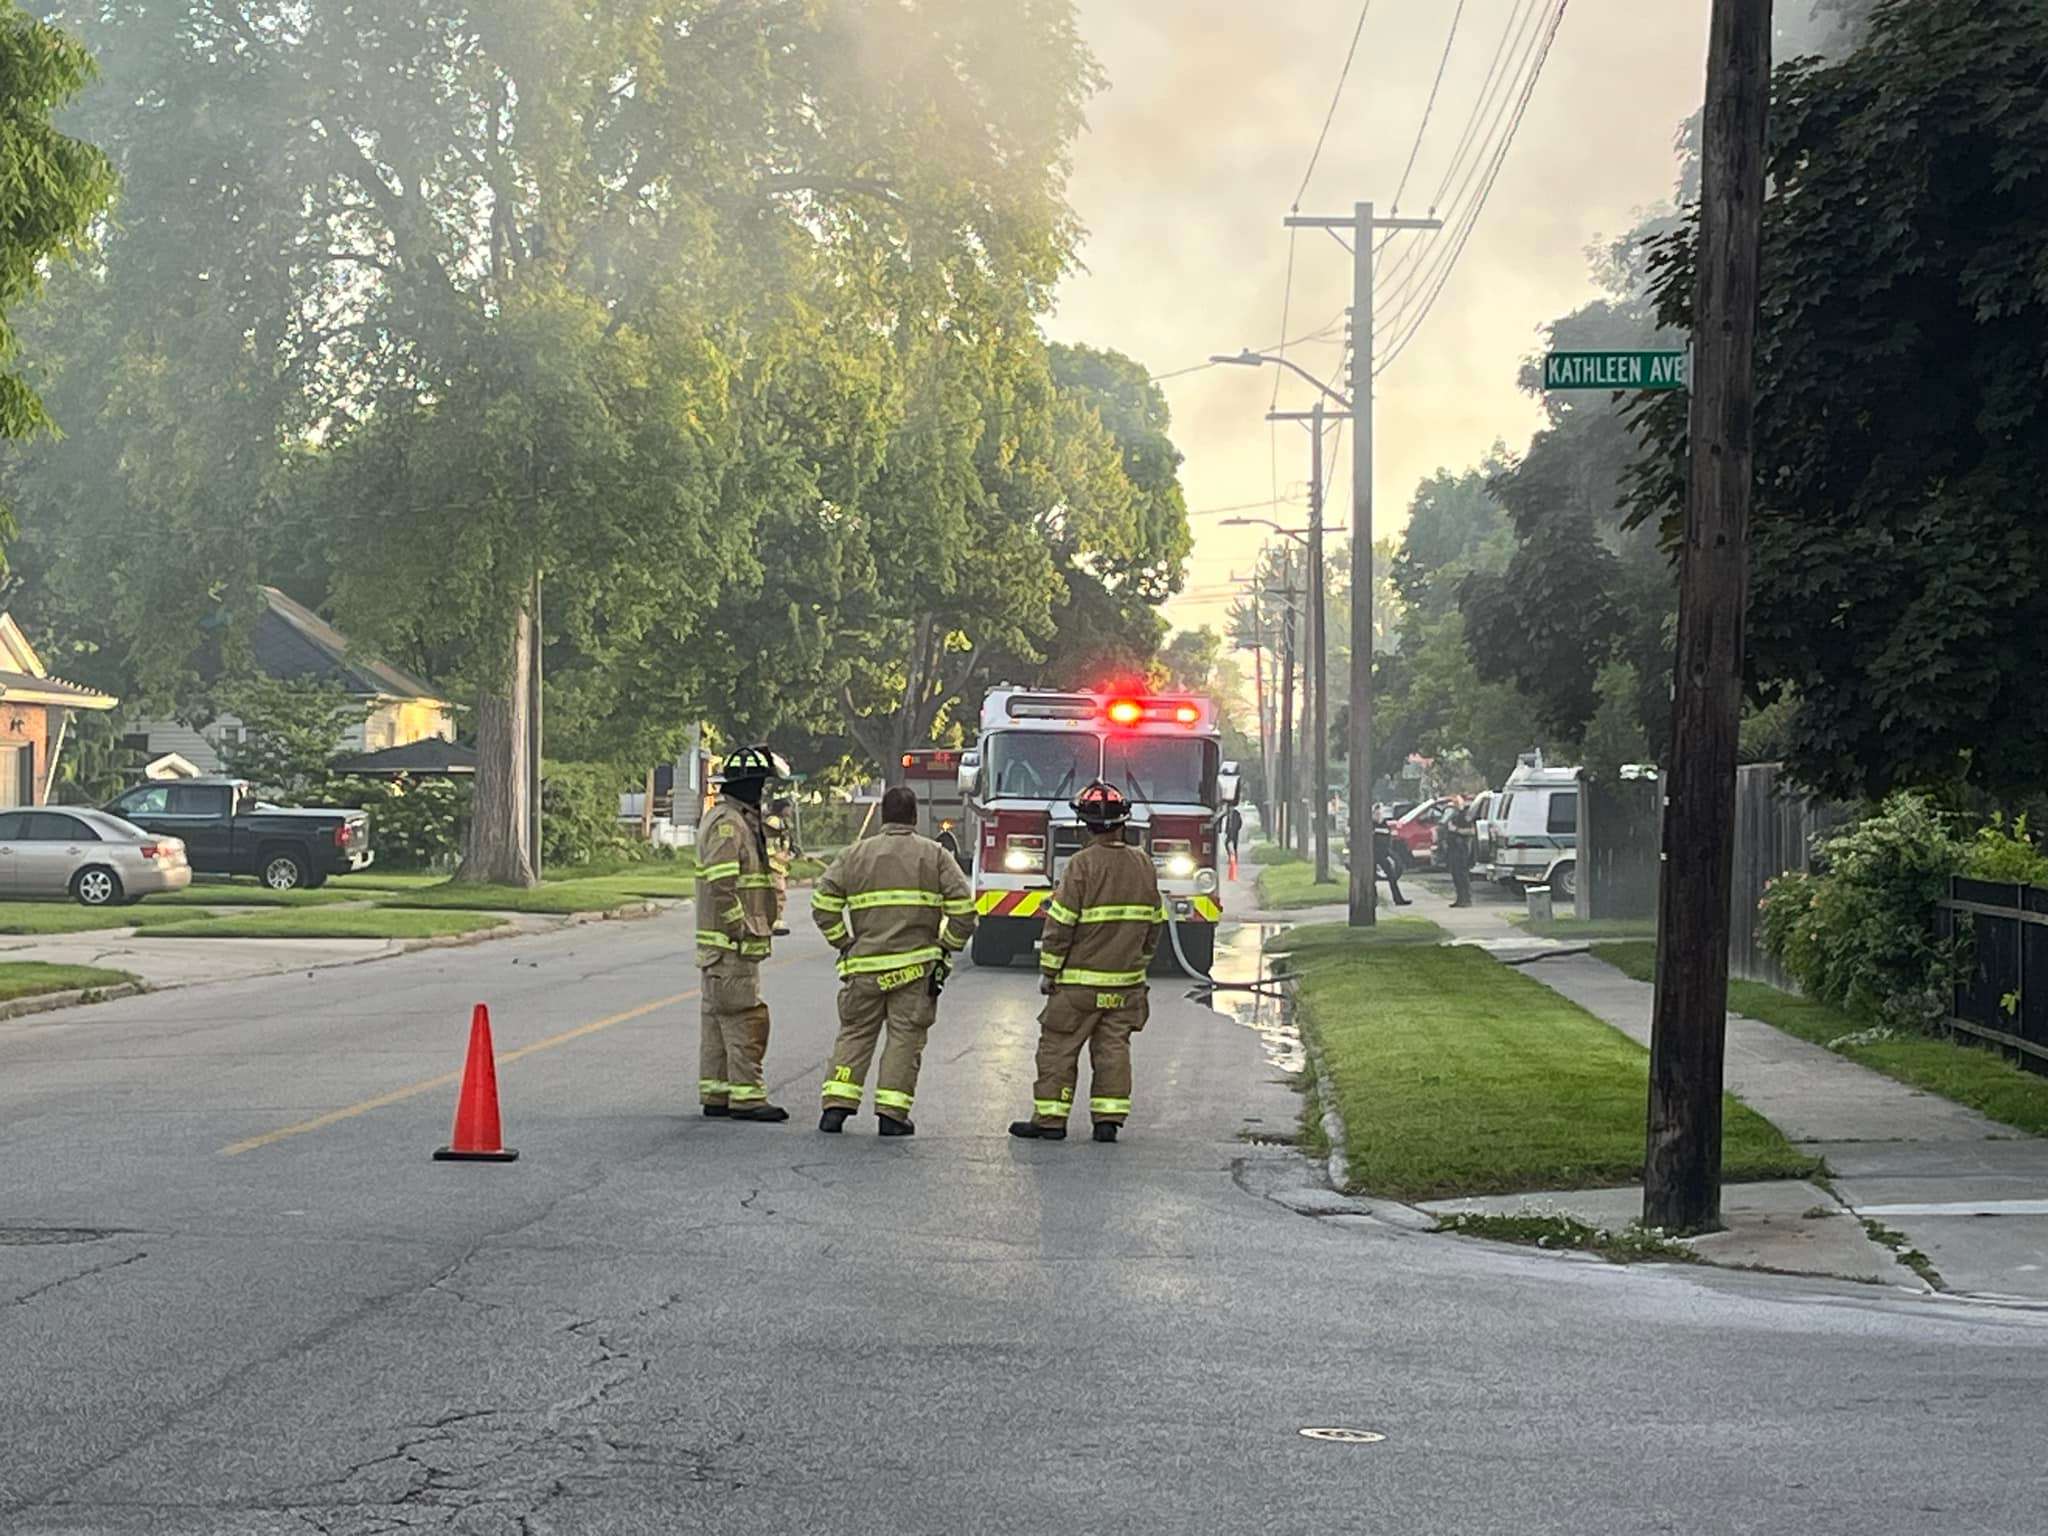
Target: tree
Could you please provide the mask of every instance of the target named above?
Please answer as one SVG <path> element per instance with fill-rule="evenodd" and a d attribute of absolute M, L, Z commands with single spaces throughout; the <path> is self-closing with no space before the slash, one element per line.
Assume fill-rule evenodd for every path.
<path fill-rule="evenodd" d="M 76 39 L 23 13 L 13 0 L 0 0 L 0 440 L 19 438 L 50 429 L 50 418 L 19 364 L 20 341 L 10 321 L 10 312 L 41 289 L 49 263 L 73 251 L 107 203 L 113 187 L 111 166 L 98 150 L 56 131 L 51 118 L 80 92 L 93 74 L 92 60 Z"/>
<path fill-rule="evenodd" d="M 1756 431 L 1758 480 L 1748 638 L 1751 685 L 1763 700 L 1793 698 L 1787 765 L 1804 781 L 1829 793 L 1873 795 L 1918 782 L 1958 782 L 1998 793 L 2031 791 L 2047 783 L 2048 707 L 2038 683 L 2048 659 L 2048 534 L 2032 503 L 2048 465 L 2048 424 L 2040 380 L 2048 352 L 2048 199 L 2040 194 L 2048 153 L 2048 12 L 2027 0 L 1940 5 L 1878 4 L 1862 47 L 1837 62 L 1795 61 L 1776 73 L 1764 242 Z M 1657 519 L 1677 505 L 1686 448 L 1682 406 L 1650 400 L 1637 416 L 1641 453 L 1631 491 L 1638 517 Z M 1661 241 L 1653 261 L 1660 320 L 1673 328 L 1690 325 L 1691 228 Z"/>
<path fill-rule="evenodd" d="M 219 602 L 241 615 L 260 571 L 317 549 L 337 609 L 360 638 L 407 660 L 424 655 L 474 697 L 480 766 L 465 876 L 529 880 L 524 773 L 530 667 L 543 649 L 596 718 L 582 734 L 622 755 L 649 752 L 703 713 L 733 721 L 829 645 L 829 604 L 785 604 L 763 566 L 784 552 L 828 595 L 851 551 L 837 531 L 881 478 L 885 434 L 917 406 L 952 406 L 928 366 L 947 345 L 986 354 L 1023 331 L 1069 259 L 1075 226 L 1063 199 L 1066 151 L 1096 76 L 1067 4 L 902 6 L 883 0 L 361 0 L 342 8 L 288 0 L 69 0 L 58 6 L 107 58 L 111 88 L 86 104 L 127 177 L 131 209 L 73 306 L 93 321 L 66 367 L 94 429 L 34 468 L 52 579 L 120 539 L 131 557 L 101 604 L 148 693 L 189 691 L 197 622 Z M 713 625 L 730 635 L 778 629 L 777 663 L 728 688 Z M 902 466 L 905 486 L 959 470 L 957 453 Z"/>
<path fill-rule="evenodd" d="M 317 792 L 331 776 L 331 763 L 349 729 L 363 722 L 368 708 L 336 684 L 313 681 L 284 681 L 254 675 L 220 684 L 216 697 L 220 713 L 232 715 L 240 724 L 241 734 L 225 743 L 222 754 L 228 773 L 249 780 L 262 790 L 289 798 Z"/>

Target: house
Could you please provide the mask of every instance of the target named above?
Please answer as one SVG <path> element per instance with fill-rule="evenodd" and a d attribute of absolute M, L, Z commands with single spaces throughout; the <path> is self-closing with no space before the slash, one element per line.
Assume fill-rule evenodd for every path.
<path fill-rule="evenodd" d="M 265 604 L 249 635 L 250 656 L 258 672 L 278 682 L 316 681 L 336 684 L 367 708 L 366 717 L 335 742 L 337 752 L 363 754 L 454 738 L 454 705 L 425 682 L 354 648 L 345 636 L 309 609 L 273 586 L 260 589 Z M 125 738 L 128 745 L 149 759 L 175 753 L 205 773 L 223 772 L 222 746 L 243 740 L 245 728 L 233 715 L 221 715 L 199 728 L 171 718 L 136 721 Z"/>
<path fill-rule="evenodd" d="M 47 804 L 72 717 L 79 711 L 109 712 L 119 704 L 116 698 L 51 676 L 11 615 L 0 614 L 0 807 Z"/>

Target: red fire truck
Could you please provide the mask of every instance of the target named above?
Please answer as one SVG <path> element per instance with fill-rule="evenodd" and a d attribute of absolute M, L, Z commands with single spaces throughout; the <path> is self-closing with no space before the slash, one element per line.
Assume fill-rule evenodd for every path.
<path fill-rule="evenodd" d="M 971 837 L 971 872 L 979 920 L 971 951 L 978 965 L 1002 966 L 1031 951 L 1042 930 L 1042 912 L 1069 858 L 1083 846 L 1087 834 L 1068 804 L 1081 787 L 1100 777 L 1122 789 L 1134 805 L 1128 838 L 1151 853 L 1188 962 L 1206 974 L 1212 963 L 1216 925 L 1220 922 L 1219 823 L 1228 810 L 1220 783 L 1221 735 L 1213 702 L 1200 697 L 1091 692 L 1053 692 L 1003 685 L 985 696 L 976 747 L 963 755 L 959 776 Z"/>

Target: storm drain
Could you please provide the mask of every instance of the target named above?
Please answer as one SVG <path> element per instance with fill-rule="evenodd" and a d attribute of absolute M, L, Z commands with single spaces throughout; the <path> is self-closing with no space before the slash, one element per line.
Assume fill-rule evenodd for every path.
<path fill-rule="evenodd" d="M 21 1227 L 0 1226 L 0 1246 L 66 1245 L 101 1241 L 116 1235 L 119 1229 L 106 1229 L 63 1227 Z"/>

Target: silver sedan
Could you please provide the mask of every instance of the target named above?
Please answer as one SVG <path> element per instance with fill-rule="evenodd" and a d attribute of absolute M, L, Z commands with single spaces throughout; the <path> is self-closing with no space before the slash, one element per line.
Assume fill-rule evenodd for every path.
<path fill-rule="evenodd" d="M 68 896 L 89 907 L 132 903 L 149 894 L 178 890 L 190 885 L 192 874 L 182 840 L 154 834 L 120 818 L 92 808 L 14 808 L 0 813 L 0 899 L 50 899 Z"/>

